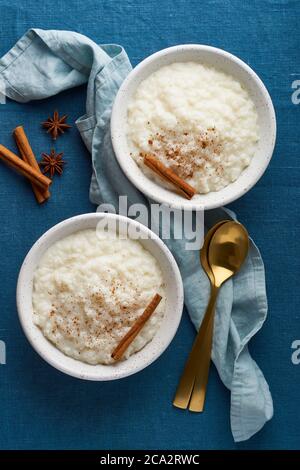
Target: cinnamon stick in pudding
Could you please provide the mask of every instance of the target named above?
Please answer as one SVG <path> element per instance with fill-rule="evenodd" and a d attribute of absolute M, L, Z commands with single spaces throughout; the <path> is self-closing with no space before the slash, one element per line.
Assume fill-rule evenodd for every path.
<path fill-rule="evenodd" d="M 23 126 L 19 126 L 14 129 L 13 134 L 22 159 L 38 172 L 42 174 L 25 132 Z M 35 195 L 37 200 L 40 204 L 47 200 L 50 196 L 50 193 L 48 189 L 44 189 L 40 188 L 37 184 L 32 182 L 31 184 Z"/>
<path fill-rule="evenodd" d="M 0 145 L 0 159 L 9 166 L 38 186 L 44 190 L 48 189 L 49 185 L 53 182 L 50 179 L 25 162 L 19 157 L 2 145 Z"/>
<path fill-rule="evenodd" d="M 174 171 L 167 167 L 161 162 L 151 154 L 144 154 L 144 161 L 145 165 L 149 167 L 153 171 L 168 182 L 175 186 L 178 192 L 184 196 L 185 198 L 190 199 L 196 194 L 196 190 L 177 175 Z"/>
<path fill-rule="evenodd" d="M 132 342 L 141 330 L 147 321 L 151 316 L 154 312 L 160 302 L 162 298 L 159 294 L 155 294 L 155 295 L 144 311 L 142 315 L 138 318 L 127 334 L 123 337 L 117 346 L 112 353 L 111 357 L 115 360 L 120 360 L 127 349 Z"/>

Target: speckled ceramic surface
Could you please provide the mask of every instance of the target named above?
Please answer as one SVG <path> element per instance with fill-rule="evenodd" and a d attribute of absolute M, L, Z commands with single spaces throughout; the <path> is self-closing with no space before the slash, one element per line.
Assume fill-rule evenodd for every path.
<path fill-rule="evenodd" d="M 160 356 L 173 339 L 180 322 L 183 306 L 183 289 L 181 276 L 176 263 L 171 253 L 162 241 L 152 232 L 147 228 L 139 223 L 125 217 L 112 214 L 95 213 L 97 214 L 85 214 L 68 219 L 55 226 L 45 233 L 33 246 L 27 255 L 20 271 L 17 288 L 17 303 L 19 318 L 25 334 L 33 347 L 49 364 L 65 373 L 82 379 L 103 381 L 118 379 L 135 373 L 145 368 Z M 140 240 L 141 244 L 156 258 L 161 268 L 166 286 L 166 312 L 161 326 L 153 339 L 143 349 L 124 361 L 111 365 L 91 365 L 83 363 L 65 355 L 60 351 L 45 338 L 39 328 L 33 323 L 32 314 L 32 287 L 34 270 L 46 250 L 56 241 L 82 229 L 95 228 L 97 224 L 103 217 L 121 220 L 124 224 L 138 227 L 142 236 L 146 236 L 149 238 Z"/>
<path fill-rule="evenodd" d="M 223 50 L 204 45 L 181 45 L 162 50 L 150 56 L 140 63 L 129 75 L 120 88 L 113 107 L 111 122 L 112 143 L 118 160 L 121 167 L 128 178 L 136 187 L 146 195 L 156 201 L 179 208 L 190 209 L 211 209 L 225 205 L 237 199 L 247 192 L 260 178 L 267 167 L 272 156 L 276 137 L 276 119 L 273 105 L 268 92 L 263 83 L 251 68 L 235 56 Z M 242 83 L 249 93 L 257 108 L 260 137 L 256 152 L 250 164 L 242 173 L 236 181 L 219 191 L 201 195 L 195 195 L 191 201 L 185 199 L 171 191 L 167 190 L 145 176 L 130 155 L 126 135 L 127 108 L 132 96 L 141 81 L 160 68 L 175 62 L 186 62 L 188 61 L 202 62 L 215 67 L 231 75 Z"/>

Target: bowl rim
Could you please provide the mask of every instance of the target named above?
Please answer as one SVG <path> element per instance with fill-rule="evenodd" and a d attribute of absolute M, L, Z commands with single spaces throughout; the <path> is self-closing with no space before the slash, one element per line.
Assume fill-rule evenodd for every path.
<path fill-rule="evenodd" d="M 233 54 L 220 48 L 203 44 L 181 44 L 162 49 L 152 54 L 144 59 L 134 67 L 122 83 L 117 94 L 113 105 L 110 124 L 112 145 L 118 162 L 124 173 L 134 186 L 149 198 L 161 204 L 164 204 L 176 209 L 193 210 L 205 210 L 217 208 L 233 202 L 248 192 L 258 181 L 263 175 L 269 164 L 273 154 L 276 141 L 277 128 L 276 121 L 276 116 L 272 100 L 266 87 L 254 70 L 240 58 Z M 222 197 L 216 197 L 216 202 L 197 201 L 194 197 L 192 200 L 179 200 L 176 194 L 147 178 L 151 187 L 154 182 L 153 191 L 150 190 L 144 180 L 140 182 L 138 177 L 134 177 L 126 163 L 128 159 L 124 157 L 124 153 L 119 146 L 119 141 L 118 134 L 119 124 L 118 120 L 120 107 L 128 86 L 139 74 L 142 69 L 150 63 L 158 60 L 166 55 L 176 53 L 180 54 L 183 52 L 192 50 L 205 51 L 222 57 L 234 63 L 244 71 L 261 91 L 264 98 L 269 117 L 271 142 L 269 146 L 268 151 L 264 158 L 264 164 L 256 171 L 255 175 L 250 182 L 229 194 Z M 229 185 L 219 191 L 210 192 L 207 194 L 221 194 L 222 190 L 228 188 Z M 233 184 L 240 179 L 238 179 Z"/>
<path fill-rule="evenodd" d="M 110 213 L 97 212 L 79 215 L 65 219 L 47 230 L 32 246 L 25 257 L 19 272 L 16 293 L 16 297 L 18 316 L 23 331 L 29 342 L 33 348 L 45 361 L 56 369 L 68 375 L 85 380 L 100 381 L 107 381 L 120 379 L 134 374 L 142 370 L 147 367 L 160 357 L 172 341 L 178 329 L 182 316 L 184 304 L 184 295 L 182 278 L 176 261 L 170 250 L 160 238 L 152 231 L 147 227 L 139 222 L 122 215 Z M 26 287 L 26 282 L 32 282 L 33 273 L 38 261 L 31 265 L 32 260 L 36 256 L 40 258 L 51 245 L 44 247 L 44 243 L 54 237 L 57 233 L 61 232 L 61 239 L 68 235 L 64 234 L 64 228 L 74 224 L 74 233 L 83 229 L 75 223 L 90 220 L 97 222 L 103 218 L 120 220 L 129 225 L 137 227 L 142 234 L 147 234 L 164 255 L 174 277 L 173 279 L 178 293 L 177 298 L 177 307 L 174 311 L 174 315 L 171 326 L 168 330 L 168 335 L 163 338 L 154 354 L 149 354 L 148 358 L 143 361 L 131 369 L 127 369 L 119 372 L 114 368 L 114 372 L 104 378 L 97 374 L 92 374 L 79 372 L 80 367 L 90 366 L 91 370 L 96 370 L 97 365 L 94 366 L 67 356 L 48 340 L 37 326 L 33 323 L 32 316 L 32 310 L 30 318 L 26 313 L 24 308 L 30 308 L 28 305 L 25 307 L 22 302 L 23 292 Z M 59 361 L 53 358 L 46 349 L 45 344 L 52 345 L 60 358 Z M 129 357 L 135 357 L 149 345 L 150 345 L 159 331 L 158 329 L 153 339 L 142 349 Z M 74 368 L 64 364 L 64 361 L 69 363 L 71 358 Z M 34 336 L 34 332 L 38 332 L 39 337 L 38 341 Z M 101 364 L 100 367 L 107 367 Z"/>

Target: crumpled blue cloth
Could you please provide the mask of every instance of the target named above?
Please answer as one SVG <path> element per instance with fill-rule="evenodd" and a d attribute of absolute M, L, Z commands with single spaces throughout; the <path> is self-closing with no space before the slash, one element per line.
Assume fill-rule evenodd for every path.
<path fill-rule="evenodd" d="M 128 195 L 128 204 L 139 203 L 148 203 L 146 199 L 125 177 L 116 161 L 110 138 L 110 117 L 112 105 L 116 94 L 122 82 L 131 69 L 131 65 L 125 51 L 118 45 L 98 45 L 88 38 L 77 33 L 65 31 L 48 31 L 34 29 L 27 32 L 17 43 L 0 61 L 0 80 L 4 82 L 6 96 L 19 102 L 25 102 L 49 97 L 69 88 L 87 83 L 86 114 L 78 119 L 77 126 L 86 145 L 92 155 L 93 175 L 90 190 L 91 201 L 97 204 L 108 203 L 118 207 L 118 198 L 121 193 Z M 250 355 L 248 349 L 248 342 L 261 327 L 267 315 L 267 301 L 265 287 L 265 276 L 263 262 L 255 244 L 251 242 L 249 255 L 240 273 L 222 287 L 217 304 L 212 357 L 223 383 L 231 390 L 231 425 L 234 441 L 244 441 L 260 430 L 273 414 L 273 405 L 269 388 L 261 371 Z M 197 329 L 200 325 L 209 296 L 209 282 L 199 263 L 199 253 L 195 251 L 186 251 L 183 240 L 166 241 L 177 260 L 183 278 L 185 293 L 185 303 L 192 321 Z M 225 209 L 216 209 L 205 214 L 205 223 L 207 228 L 219 220 L 236 217 L 233 213 Z"/>

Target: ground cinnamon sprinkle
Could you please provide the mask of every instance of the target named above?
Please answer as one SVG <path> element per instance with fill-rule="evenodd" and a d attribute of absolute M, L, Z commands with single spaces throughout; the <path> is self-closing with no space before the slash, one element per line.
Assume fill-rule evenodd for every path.
<path fill-rule="evenodd" d="M 195 172 L 203 170 L 208 162 L 213 166 L 215 171 L 220 175 L 223 170 L 221 163 L 221 159 L 216 157 L 220 156 L 222 149 L 222 143 L 219 136 L 214 126 L 200 132 L 181 130 L 173 130 L 158 132 L 150 136 L 148 143 L 151 147 L 151 153 L 164 164 L 172 169 L 182 179 L 192 178 Z M 140 152 L 140 157 L 144 157 L 144 153 Z"/>
<path fill-rule="evenodd" d="M 74 298 L 69 294 L 68 301 L 70 308 L 66 310 L 64 303 L 56 299 L 49 314 L 49 318 L 51 318 L 52 330 L 52 334 L 61 333 L 66 335 L 69 339 L 79 337 L 81 333 L 85 335 L 86 347 L 93 348 L 94 337 L 99 338 L 104 333 L 119 341 L 119 330 L 124 327 L 129 328 L 132 326 L 138 317 L 138 305 L 137 301 L 141 294 L 132 283 L 131 285 L 132 293 L 131 299 L 135 299 L 129 305 L 122 303 L 118 300 L 118 289 L 122 289 L 122 285 L 119 280 L 114 279 L 110 288 L 112 304 L 108 304 L 106 299 L 101 290 L 92 292 L 89 296 L 83 298 L 79 295 Z M 94 318 L 84 317 L 82 320 L 76 312 L 79 305 L 88 305 L 94 313 Z M 60 285 L 58 290 L 62 294 L 65 290 L 63 285 Z M 58 321 L 56 320 L 64 316 L 65 322 Z M 95 318 L 100 319 L 99 323 L 95 322 Z"/>

